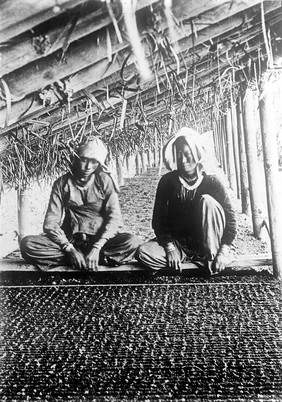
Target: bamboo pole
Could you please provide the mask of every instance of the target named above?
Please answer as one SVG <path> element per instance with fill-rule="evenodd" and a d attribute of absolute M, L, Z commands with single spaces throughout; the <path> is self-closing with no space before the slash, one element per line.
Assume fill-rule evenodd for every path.
<path fill-rule="evenodd" d="M 140 153 L 141 163 L 142 169 L 142 173 L 145 173 L 147 169 L 146 159 L 146 155 L 145 155 L 144 151 L 141 151 Z"/>
<path fill-rule="evenodd" d="M 228 174 L 227 155 L 227 149 L 226 130 L 226 121 L 225 116 L 222 116 L 221 123 L 221 139 L 223 155 L 224 167 L 224 172 L 227 176 Z"/>
<path fill-rule="evenodd" d="M 221 163 L 220 158 L 219 145 L 218 126 L 217 122 L 214 122 L 213 125 L 213 137 L 215 152 L 216 158 L 219 163 Z"/>
<path fill-rule="evenodd" d="M 158 174 L 160 177 L 162 173 L 163 163 L 163 138 L 161 133 L 160 141 L 159 156 L 159 169 Z"/>
<path fill-rule="evenodd" d="M 249 203 L 248 179 L 247 170 L 247 166 L 245 146 L 244 139 L 243 125 L 242 104 L 241 94 L 238 98 L 236 106 L 237 112 L 237 117 L 238 139 L 239 156 L 240 170 L 241 192 L 241 201 L 242 213 L 248 214 L 250 206 Z"/>
<path fill-rule="evenodd" d="M 270 73 L 266 73 L 262 80 L 261 91 L 261 95 L 259 103 L 260 118 L 264 161 L 264 167 L 266 182 L 266 187 L 270 235 L 273 263 L 273 270 L 274 274 L 277 278 L 282 279 L 282 219 L 281 200 L 282 188 L 279 178 L 278 153 L 277 150 L 277 129 L 275 126 L 276 121 L 274 111 L 273 97 L 270 89 L 274 83 Z"/>
<path fill-rule="evenodd" d="M 220 139 L 220 123 L 218 119 L 216 122 L 216 129 L 217 145 L 217 155 L 218 161 L 221 167 L 222 167 L 223 163 L 222 158 L 221 148 Z"/>
<path fill-rule="evenodd" d="M 126 164 L 128 173 L 128 177 L 131 178 L 135 176 L 136 174 L 136 168 L 135 159 L 134 155 L 131 154 L 126 156 Z"/>
<path fill-rule="evenodd" d="M 218 121 L 218 125 L 219 143 L 219 148 L 220 158 L 221 166 L 225 174 L 226 172 L 225 168 L 224 151 L 223 147 L 222 130 L 222 118 L 219 118 Z"/>
<path fill-rule="evenodd" d="M 227 143 L 226 141 L 227 157 L 228 176 L 230 187 L 234 190 L 236 190 L 237 186 L 235 167 L 234 154 L 233 137 L 232 130 L 231 109 L 228 109 L 226 116 L 226 135 Z"/>
<path fill-rule="evenodd" d="M 228 156 L 228 133 L 227 135 L 228 126 L 227 115 L 225 115 L 224 118 L 224 124 L 223 139 L 224 143 L 225 153 L 226 159 L 225 157 L 226 165 L 226 174 L 230 185 L 230 166 L 229 162 L 230 160 Z"/>
<path fill-rule="evenodd" d="M 124 185 L 124 178 L 122 168 L 122 162 L 121 155 L 117 155 L 116 158 L 116 163 L 117 179 L 119 187 Z"/>
<path fill-rule="evenodd" d="M 154 135 L 154 166 L 157 167 L 158 165 L 158 150 L 159 152 L 158 144 L 157 129 L 155 126 Z"/>
<path fill-rule="evenodd" d="M 131 177 L 130 166 L 129 160 L 129 156 L 127 154 L 125 157 L 126 176 L 126 178 L 127 178 Z"/>
<path fill-rule="evenodd" d="M 17 194 L 17 198 L 18 218 L 18 227 L 19 241 L 28 234 L 28 204 L 29 206 L 27 190 L 23 189 L 18 189 Z"/>
<path fill-rule="evenodd" d="M 231 92 L 231 108 L 230 106 L 231 114 L 232 133 L 233 143 L 233 148 L 234 156 L 235 170 L 236 180 L 237 188 L 236 186 L 237 192 L 237 198 L 240 199 L 241 190 L 240 187 L 240 173 L 239 152 L 238 135 L 237 118 L 236 111 L 236 107 L 235 103 L 233 99 L 232 90 Z"/>
<path fill-rule="evenodd" d="M 262 215 L 261 186 L 261 182 L 259 172 L 259 166 L 257 156 L 256 127 L 254 121 L 256 114 L 257 105 L 254 98 L 255 92 L 249 87 L 248 87 L 245 94 L 243 108 L 243 120 L 245 139 L 246 156 L 247 160 L 248 172 L 249 185 L 251 208 L 252 214 L 253 230 L 255 237 L 260 238 L 263 220 Z"/>
<path fill-rule="evenodd" d="M 136 169 L 136 173 L 137 175 L 141 174 L 140 158 L 140 156 L 138 152 L 137 151 L 135 158 Z"/>
<path fill-rule="evenodd" d="M 147 153 L 148 167 L 151 168 L 152 166 L 152 159 L 151 150 L 149 149 L 148 148 Z"/>

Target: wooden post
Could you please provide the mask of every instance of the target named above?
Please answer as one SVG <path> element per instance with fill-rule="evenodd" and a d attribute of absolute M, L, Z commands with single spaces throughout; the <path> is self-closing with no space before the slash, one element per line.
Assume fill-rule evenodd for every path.
<path fill-rule="evenodd" d="M 119 187 L 124 185 L 124 179 L 122 169 L 122 162 L 121 155 L 117 155 L 116 158 L 116 163 L 117 179 Z"/>
<path fill-rule="evenodd" d="M 163 142 L 162 133 L 161 136 L 160 141 L 159 158 L 159 168 L 158 175 L 161 176 L 163 165 Z"/>
<path fill-rule="evenodd" d="M 233 190 L 236 190 L 237 186 L 236 181 L 235 166 L 234 157 L 233 136 L 232 131 L 231 110 L 229 108 L 226 115 L 226 128 L 227 148 L 227 157 L 228 175 L 230 186 Z"/>
<path fill-rule="evenodd" d="M 125 154 L 124 157 L 124 177 L 125 179 L 130 177 L 129 166 L 129 162 L 128 155 Z"/>
<path fill-rule="evenodd" d="M 147 151 L 147 153 L 148 167 L 151 168 L 152 166 L 151 151 L 149 148 Z"/>
<path fill-rule="evenodd" d="M 225 127 L 226 127 L 225 123 L 225 119 L 223 116 L 220 120 L 220 130 L 221 142 L 221 146 L 223 165 L 223 170 L 226 175 L 228 174 L 227 168 L 226 151 L 226 131 Z"/>
<path fill-rule="evenodd" d="M 217 158 L 219 163 L 222 168 L 223 165 L 222 155 L 221 148 L 220 139 L 221 135 L 220 130 L 220 124 L 219 120 L 217 120 L 216 125 L 216 129 L 217 147 Z"/>
<path fill-rule="evenodd" d="M 219 152 L 219 161 L 224 172 L 224 162 L 223 157 L 222 142 L 221 125 L 221 120 L 222 119 L 218 118 L 217 123 L 218 140 Z"/>
<path fill-rule="evenodd" d="M 137 151 L 135 159 L 136 169 L 136 173 L 138 176 L 141 172 L 140 161 L 140 156 L 138 152 Z"/>
<path fill-rule="evenodd" d="M 236 109 L 237 107 L 237 117 L 238 139 L 239 156 L 240 168 L 241 192 L 241 199 L 242 213 L 249 214 L 249 197 L 248 184 L 247 167 L 245 147 L 244 138 L 243 126 L 242 103 L 242 99 L 239 95 L 237 102 Z"/>
<path fill-rule="evenodd" d="M 243 112 L 243 119 L 245 139 L 245 144 L 247 161 L 248 171 L 250 198 L 252 214 L 253 230 L 255 237 L 260 238 L 261 229 L 263 220 L 262 215 L 261 188 L 261 182 L 259 172 L 259 167 L 257 155 L 256 127 L 254 123 L 254 120 L 256 116 L 257 105 L 255 101 L 253 90 L 249 87 L 246 91 L 244 99 Z"/>
<path fill-rule="evenodd" d="M 158 166 L 159 158 L 159 153 L 158 140 L 157 133 L 157 129 L 155 126 L 154 137 L 155 142 L 154 146 L 155 144 L 154 151 L 154 166 L 156 167 Z"/>
<path fill-rule="evenodd" d="M 28 221 L 29 223 L 28 214 L 28 204 L 29 206 L 28 199 L 28 195 L 26 190 L 24 189 L 18 189 L 17 194 L 18 214 L 18 227 L 19 241 L 28 234 Z"/>
<path fill-rule="evenodd" d="M 218 126 L 217 122 L 214 122 L 213 127 L 213 133 L 214 145 L 216 158 L 219 164 L 220 163 L 221 165 L 221 161 L 219 149 L 219 139 L 218 130 Z"/>
<path fill-rule="evenodd" d="M 135 176 L 136 174 L 136 166 L 135 159 L 134 155 L 130 154 L 131 155 L 128 155 L 126 159 L 128 171 L 128 177 L 131 178 Z"/>
<path fill-rule="evenodd" d="M 231 113 L 232 132 L 233 144 L 234 157 L 235 167 L 236 180 L 237 188 L 236 186 L 237 192 L 237 198 L 240 199 L 240 165 L 239 160 L 238 139 L 238 134 L 237 121 L 236 110 L 236 106 L 233 100 L 232 91 L 231 92 L 231 109 L 230 107 Z"/>
<path fill-rule="evenodd" d="M 142 173 L 146 172 L 147 168 L 146 163 L 146 157 L 144 151 L 141 151 L 140 153 L 141 163 L 142 169 Z"/>
<path fill-rule="evenodd" d="M 273 97 L 270 89 L 273 84 L 270 73 L 266 73 L 263 79 L 261 89 L 261 94 L 259 104 L 262 140 L 264 160 L 264 167 L 266 182 L 266 186 L 267 200 L 269 220 L 271 245 L 273 261 L 273 269 L 274 275 L 280 279 L 282 279 L 282 221 L 281 198 L 281 184 L 278 176 L 279 172 L 277 145 L 277 129 L 275 126 L 275 121 Z"/>

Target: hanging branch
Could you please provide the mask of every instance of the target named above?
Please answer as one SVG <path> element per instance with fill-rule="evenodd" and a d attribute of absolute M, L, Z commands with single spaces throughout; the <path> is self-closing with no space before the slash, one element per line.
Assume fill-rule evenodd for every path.
<path fill-rule="evenodd" d="M 151 79 L 151 73 L 144 51 L 138 31 L 135 15 L 135 11 L 133 8 L 133 4 L 132 0 L 122 0 L 123 12 L 125 22 L 128 34 L 134 54 L 136 58 L 139 72 L 140 76 L 142 77 L 145 82 Z"/>
<path fill-rule="evenodd" d="M 106 0 L 106 3 L 109 14 L 110 17 L 114 26 L 115 31 L 119 42 L 120 44 L 124 42 L 123 41 L 121 33 L 119 29 L 117 21 L 112 8 L 110 0 Z"/>
<path fill-rule="evenodd" d="M 261 19 L 262 29 L 264 40 L 267 56 L 267 62 L 268 68 L 272 69 L 273 67 L 273 59 L 271 50 L 270 43 L 267 36 L 265 23 L 264 8 L 263 1 L 261 0 Z"/>

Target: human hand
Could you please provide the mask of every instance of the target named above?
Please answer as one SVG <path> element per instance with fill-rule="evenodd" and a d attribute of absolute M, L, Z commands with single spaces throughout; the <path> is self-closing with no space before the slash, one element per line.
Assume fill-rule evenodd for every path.
<path fill-rule="evenodd" d="M 180 272 L 181 274 L 182 270 L 181 262 L 179 254 L 176 250 L 175 247 L 174 249 L 168 250 L 166 250 L 166 252 L 167 264 L 169 268 Z"/>
<path fill-rule="evenodd" d="M 214 260 L 213 265 L 213 272 L 215 273 L 219 273 L 223 271 L 229 263 L 233 261 L 235 257 L 232 251 L 228 245 L 224 244 L 220 249 L 217 255 Z"/>
<path fill-rule="evenodd" d="M 86 257 L 86 266 L 88 270 L 93 271 L 97 271 L 97 269 L 99 266 L 99 262 L 100 248 L 94 247 L 93 247 L 89 254 Z"/>
<path fill-rule="evenodd" d="M 86 268 L 86 264 L 85 260 L 84 255 L 73 246 L 66 248 L 66 253 L 70 262 L 71 267 L 81 269 L 79 270 L 83 270 Z"/>

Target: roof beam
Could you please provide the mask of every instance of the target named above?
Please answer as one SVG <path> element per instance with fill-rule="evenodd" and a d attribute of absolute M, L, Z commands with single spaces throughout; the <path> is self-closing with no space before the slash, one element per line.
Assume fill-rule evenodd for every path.
<path fill-rule="evenodd" d="M 54 54 L 42 58 L 32 62 L 20 69 L 14 70 L 4 77 L 12 96 L 18 100 L 23 98 L 27 95 L 68 76 L 72 75 L 85 68 L 96 63 L 101 60 L 108 57 L 107 33 L 105 30 L 98 38 L 95 33 L 86 36 L 80 41 L 73 42 L 66 53 L 66 63 L 58 61 L 58 57 Z M 191 19 L 195 13 L 186 0 L 178 0 L 176 10 L 173 9 L 174 15 L 181 20 L 189 14 Z M 126 41 L 122 44 L 118 44 L 117 36 L 113 34 L 111 40 L 112 44 L 113 54 L 130 46 L 130 42 Z M 151 22 L 147 22 L 140 25 L 139 30 L 142 31 L 150 30 L 151 26 Z M 215 3 L 219 4 L 223 0 L 209 0 L 210 7 Z M 230 5 L 225 4 L 226 10 L 230 11 Z M 231 10 L 237 13 L 237 7 L 232 7 Z M 187 34 L 191 34 L 191 29 L 189 24 Z M 208 9 L 206 3 L 204 9 Z M 196 9 L 199 10 L 198 3 Z M 254 2 L 258 0 L 250 0 Z M 216 17 L 215 21 L 219 21 Z M 183 35 L 182 30 L 180 35 Z"/>
<path fill-rule="evenodd" d="M 96 81 L 98 83 L 94 86 L 101 85 L 101 79 L 102 79 L 115 71 L 119 70 L 121 66 L 120 62 L 116 61 L 108 72 L 104 74 L 108 64 L 108 60 L 100 60 L 99 62 L 78 72 L 72 79 L 71 86 L 75 93 L 82 89 L 91 85 Z M 19 102 L 12 104 L 12 111 L 9 124 L 10 125 L 22 118 L 20 116 L 30 108 L 30 114 L 42 110 L 43 115 L 46 111 L 44 107 L 34 100 L 34 95 L 31 95 Z M 201 41 L 205 41 L 218 34 L 222 31 L 231 29 L 243 23 L 243 18 L 241 16 L 227 21 L 226 25 L 217 24 L 211 28 L 211 31 L 206 30 L 206 34 L 201 35 Z M 29 84 L 30 82 L 31 70 L 26 75 L 26 80 L 22 81 L 14 75 L 13 80 L 8 81 L 8 84 L 21 81 L 20 88 L 28 88 L 28 91 L 32 92 Z M 220 15 L 223 16 L 230 11 L 230 5 L 224 3 L 219 8 Z M 196 18 L 200 22 L 204 20 L 210 22 L 210 11 Z M 0 111 L 0 126 L 4 126 L 6 114 L 5 110 Z M 190 33 L 190 40 L 188 45 L 190 48 L 193 44 L 191 37 L 191 28 L 189 25 L 186 32 L 188 38 Z M 233 4 L 234 13 L 240 11 L 243 3 L 239 2 L 239 8 L 236 7 L 237 2 Z M 195 41 L 195 46 L 199 41 L 199 35 L 202 30 L 200 24 Z M 93 48 L 89 49 L 85 45 L 84 49 L 87 53 L 92 49 L 91 54 L 95 53 Z M 37 75 L 33 76 L 33 82 L 38 81 L 38 72 Z M 118 52 L 120 48 L 118 44 L 114 51 Z M 45 69 L 45 75 L 49 77 L 48 70 Z M 104 47 L 103 51 L 106 55 L 107 50 Z M 219 16 L 216 14 L 217 21 L 219 21 Z M 10 88 L 13 95 L 15 95 L 12 88 Z M 40 88 L 44 83 L 40 82 Z M 51 70 L 52 77 L 55 77 Z M 50 77 L 48 82 L 52 81 Z M 64 69 L 63 76 L 66 72 Z M 59 79 L 59 78 L 56 74 L 56 78 Z M 101 55 L 101 48 L 99 54 Z M 185 11 L 186 7 L 182 10 Z"/>
<path fill-rule="evenodd" d="M 111 80 L 110 75 L 118 71 L 121 68 L 121 64 L 117 59 L 111 68 L 105 73 L 105 71 L 108 65 L 108 61 L 104 59 L 93 65 L 77 73 L 71 80 L 71 86 L 75 93 L 86 87 L 91 91 L 110 84 L 116 80 L 115 75 Z M 221 34 L 229 31 L 241 25 L 244 26 L 244 19 L 248 20 L 252 16 L 253 10 L 250 11 L 250 15 L 248 15 L 248 10 L 245 11 L 246 18 L 240 14 L 235 15 L 232 19 L 228 18 L 220 23 L 204 29 L 198 29 L 197 36 L 193 42 L 191 35 L 185 38 L 179 42 L 181 50 L 186 49 L 190 49 L 193 45 L 197 46 L 200 43 L 204 42 Z M 51 112 L 58 107 L 57 105 L 47 108 L 42 107 L 39 103 L 33 100 L 33 95 L 31 95 L 19 102 L 14 103 L 12 106 L 12 111 L 10 119 L 10 126 L 20 120 L 25 121 L 20 116 L 30 108 L 29 112 L 25 114 L 27 119 L 31 116 L 35 116 L 37 117 L 49 111 Z M 227 5 L 225 4 L 218 8 L 216 16 L 218 18 L 219 11 L 223 17 L 229 10 L 230 6 L 228 3 L 228 10 L 226 9 Z M 0 110 L 0 124 L 3 127 L 5 119 L 5 110 Z M 208 15 L 203 14 L 203 16 L 198 16 L 199 20 L 208 20 Z M 136 69 L 133 64 L 126 69 L 130 73 Z M 266 10 L 268 12 L 279 6 L 277 3 Z M 235 7 L 237 3 L 233 3 L 233 7 L 236 12 L 239 9 Z M 240 1 L 238 6 L 242 7 L 242 3 Z"/>
<path fill-rule="evenodd" d="M 14 37 L 23 33 L 24 32 L 33 28 L 37 25 L 63 12 L 86 1 L 84 0 L 60 0 L 59 2 L 56 0 L 13 0 L 11 1 L 6 1 L 1 5 L 0 22 L 0 43 L 5 42 Z"/>
<path fill-rule="evenodd" d="M 50 28 L 44 31 L 44 36 L 48 38 L 51 47 L 47 48 L 43 54 L 36 49 L 32 42 L 33 35 L 30 31 L 18 38 L 17 42 L 5 47 L 1 50 L 2 58 L 2 63 L 1 67 L 2 75 L 5 75 L 26 65 L 42 58 L 43 60 L 58 50 L 62 48 L 65 39 L 61 34 L 64 29 L 68 30 L 68 25 L 70 25 L 72 20 L 79 12 L 78 8 L 74 8 L 63 25 L 58 25 L 54 28 Z M 100 3 L 98 8 L 91 12 L 84 15 L 78 15 L 78 20 L 72 33 L 69 39 L 69 43 L 72 43 L 88 35 L 112 24 L 112 21 L 106 8 L 105 3 Z M 159 0 L 139 0 L 137 4 L 137 11 L 138 11 Z"/>
<path fill-rule="evenodd" d="M 72 111 L 68 117 L 62 120 L 62 111 L 58 110 L 45 119 L 45 122 L 51 125 L 53 133 L 66 129 L 72 124 L 83 122 L 92 114 L 99 129 L 108 127 L 112 127 L 113 121 L 113 116 L 109 113 L 113 105 L 115 115 L 117 115 L 117 108 L 122 106 L 123 97 L 118 98 L 110 97 L 110 103 L 105 102 L 105 95 L 97 97 L 97 100 L 104 105 L 106 113 L 102 113 L 101 117 L 98 120 L 99 111 L 97 107 L 93 104 L 90 109 L 75 113 L 75 105 L 72 104 Z M 198 65 L 195 73 L 197 77 L 195 81 L 191 73 L 187 82 L 187 94 L 183 93 L 183 97 L 192 97 L 192 88 L 193 86 L 194 101 L 199 98 L 199 90 L 201 90 L 201 94 L 209 89 L 207 87 L 214 84 L 214 78 L 218 72 L 218 67 L 217 60 L 212 61 L 209 59 L 205 59 Z M 164 85 L 165 74 L 163 72 L 160 78 L 162 91 L 159 95 L 156 91 L 155 83 L 153 82 L 142 91 L 142 102 L 143 106 L 147 106 L 155 107 L 154 104 L 157 96 L 158 101 L 158 105 L 162 100 L 166 100 L 174 95 Z M 230 65 L 230 59 L 232 59 L 231 44 L 226 49 L 229 53 L 229 58 L 227 58 L 225 52 L 221 57 L 221 75 Z M 129 104 L 135 100 L 137 94 L 129 92 L 130 95 L 124 94 Z M 32 130 L 36 132 L 40 126 L 35 121 Z M 257 47 L 257 42 L 252 45 L 250 43 L 250 51 L 254 51 Z M 239 58 L 244 56 L 245 52 L 241 49 L 237 54 Z M 131 119 L 128 112 L 126 121 Z M 180 75 L 185 76 L 184 71 Z M 108 122 L 103 122 L 105 118 Z M 31 119 L 28 123 L 32 124 Z M 162 106 L 162 110 L 166 109 Z"/>
<path fill-rule="evenodd" d="M 104 74 L 108 64 L 108 60 L 101 60 L 101 61 L 79 72 L 72 80 L 72 86 L 76 92 L 86 87 L 92 80 L 100 80 L 89 87 L 90 90 L 94 90 L 102 87 L 104 82 L 109 84 L 115 81 L 116 77 L 111 79 L 111 75 L 116 72 L 121 68 L 121 63 L 117 60 L 109 70 Z M 209 28 L 202 30 L 198 30 L 197 37 L 194 41 L 194 45 L 204 42 L 215 36 L 219 35 L 223 32 L 227 32 L 244 23 L 244 19 L 242 15 L 238 15 L 230 19 L 226 20 Z M 15 103 L 12 108 L 12 119 L 11 123 L 16 122 L 21 114 L 30 106 L 31 101 L 31 97 L 28 99 L 24 99 L 23 101 Z M 46 110 L 40 105 L 34 103 L 30 111 L 38 116 L 42 113 L 43 114 L 56 108 L 57 107 L 52 107 Z M 193 43 L 191 36 L 180 41 L 181 49 L 188 49 L 192 47 Z M 0 111 L 0 124 L 4 122 L 6 112 Z M 130 71 L 134 71 L 133 64 L 126 69 Z M 221 7 L 216 11 L 222 13 L 222 9 Z M 242 7 L 242 2 L 239 1 L 239 6 Z M 276 3 L 275 8 L 280 6 Z M 38 110 L 39 114 L 35 111 Z M 228 9 L 230 6 L 228 3 Z M 248 18 L 251 17 L 247 15 Z"/>

